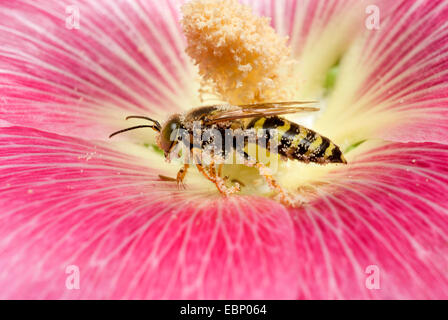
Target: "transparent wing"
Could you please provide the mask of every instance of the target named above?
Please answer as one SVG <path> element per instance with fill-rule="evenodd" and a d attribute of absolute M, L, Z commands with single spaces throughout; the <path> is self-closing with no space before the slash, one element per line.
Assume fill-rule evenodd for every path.
<path fill-rule="evenodd" d="M 306 104 L 316 104 L 316 101 L 291 101 L 289 102 L 280 102 L 262 103 L 231 106 L 223 106 L 207 116 L 206 124 L 211 124 L 224 121 L 229 121 L 239 119 L 250 118 L 262 116 L 272 116 L 296 113 L 305 112 L 314 112 L 319 110 L 319 107 L 302 106 Z"/>

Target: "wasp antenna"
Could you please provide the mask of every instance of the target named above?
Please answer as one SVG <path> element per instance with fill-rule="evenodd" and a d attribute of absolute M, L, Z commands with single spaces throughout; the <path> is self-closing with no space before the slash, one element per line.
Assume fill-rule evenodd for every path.
<path fill-rule="evenodd" d="M 157 126 L 149 125 L 138 125 L 140 126 L 136 126 L 120 130 L 113 133 L 108 137 L 111 138 L 116 135 L 122 133 L 133 130 L 141 128 L 151 128 L 158 132 L 160 132 L 160 130 Z"/>
<path fill-rule="evenodd" d="M 161 129 L 161 126 L 159 122 L 158 121 L 145 116 L 132 115 L 127 117 L 126 116 L 126 120 L 133 119 L 142 119 L 147 120 L 152 122 L 156 125 L 159 130 Z"/>

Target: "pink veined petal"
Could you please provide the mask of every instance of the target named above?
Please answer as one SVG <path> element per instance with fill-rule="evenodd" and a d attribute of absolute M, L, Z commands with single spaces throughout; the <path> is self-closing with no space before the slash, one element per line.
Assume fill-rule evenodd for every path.
<path fill-rule="evenodd" d="M 273 26 L 278 33 L 289 36 L 290 43 L 293 53 L 299 64 L 296 74 L 301 83 L 298 94 L 301 98 L 317 98 L 322 95 L 326 75 L 328 71 L 350 47 L 354 41 L 363 32 L 365 16 L 364 12 L 367 5 L 377 4 L 387 2 L 383 0 L 368 1 L 369 3 L 363 1 L 351 0 L 328 1 L 324 0 L 265 0 L 263 1 L 250 1 L 251 5 L 257 8 L 263 15 L 271 17 Z"/>
<path fill-rule="evenodd" d="M 15 124 L 34 127 L 58 133 L 97 138 L 106 137 L 104 127 L 129 114 L 164 115 L 187 107 L 194 102 L 191 64 L 184 52 L 184 42 L 178 24 L 178 3 L 169 1 L 82 1 L 76 2 L 47 0 L 36 2 L 13 0 L 0 3 L 0 118 Z M 74 17 L 79 17 L 79 29 L 74 26 Z"/>
<path fill-rule="evenodd" d="M 318 199 L 309 206 L 300 209 L 290 210 L 296 226 L 296 240 L 300 261 L 298 275 L 300 282 L 299 298 L 330 299 L 367 299 L 371 298 L 394 299 L 423 299 L 446 298 L 448 294 L 448 199 L 446 195 L 448 191 L 448 149 L 445 145 L 430 143 L 382 143 L 365 147 L 362 153 L 345 169 L 336 171 L 322 182 L 328 184 L 316 190 Z M 371 284 L 373 270 L 378 271 L 378 289 Z"/>
<path fill-rule="evenodd" d="M 330 100 L 327 111 L 317 125 L 319 129 L 325 130 L 341 141 L 348 136 L 359 140 L 371 137 L 375 137 L 402 142 L 430 142 L 448 143 L 448 137 L 448 27 L 446 23 L 448 16 L 448 3 L 442 0 L 430 1 L 403 1 L 388 1 L 378 5 L 380 21 L 380 30 L 369 30 L 364 26 L 362 35 L 344 55 L 336 87 Z"/>
<path fill-rule="evenodd" d="M 158 181 L 156 169 L 141 164 L 139 159 L 114 151 L 101 144 L 86 143 L 81 140 L 21 127 L 0 128 L 0 270 L 0 298 L 230 298 L 235 299 L 294 298 L 299 286 L 297 274 L 298 262 L 295 247 L 293 224 L 286 209 L 271 200 L 240 197 L 233 197 L 226 199 L 209 197 L 189 191 L 179 191 L 171 184 Z M 80 273 L 80 290 L 67 290 L 66 280 L 73 272 L 68 266 L 78 266 Z"/>

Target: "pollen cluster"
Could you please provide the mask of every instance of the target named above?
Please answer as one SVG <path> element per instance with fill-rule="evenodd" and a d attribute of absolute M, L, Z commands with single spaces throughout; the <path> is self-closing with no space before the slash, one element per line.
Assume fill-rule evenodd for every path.
<path fill-rule="evenodd" d="M 238 104 L 271 101 L 290 101 L 297 90 L 296 82 L 292 76 L 295 61 L 290 58 L 290 50 L 287 44 L 287 38 L 278 36 L 270 25 L 270 19 L 263 17 L 259 17 L 253 14 L 250 7 L 241 4 L 236 0 L 194 0 L 182 6 L 183 18 L 181 22 L 187 41 L 187 47 L 186 51 L 198 66 L 200 74 L 205 82 L 209 83 L 221 99 L 233 104 Z"/>

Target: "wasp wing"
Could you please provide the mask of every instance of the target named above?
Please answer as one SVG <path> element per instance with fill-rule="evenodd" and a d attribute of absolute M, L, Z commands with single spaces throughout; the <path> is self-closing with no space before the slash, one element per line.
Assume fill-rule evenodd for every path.
<path fill-rule="evenodd" d="M 315 101 L 292 101 L 290 102 L 282 102 L 260 103 L 255 104 L 222 106 L 208 116 L 205 122 L 207 124 L 212 124 L 225 121 L 229 121 L 239 119 L 251 118 L 261 116 L 272 116 L 304 112 L 312 112 L 320 110 L 317 107 L 303 106 L 298 105 L 313 104 L 318 103 Z"/>

